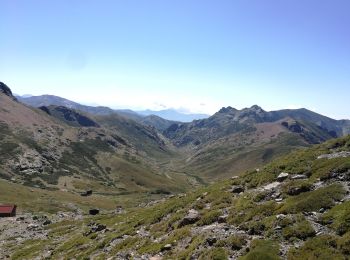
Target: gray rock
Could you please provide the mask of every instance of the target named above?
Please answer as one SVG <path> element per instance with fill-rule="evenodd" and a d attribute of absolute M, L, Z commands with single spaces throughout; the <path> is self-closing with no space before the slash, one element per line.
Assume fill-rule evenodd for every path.
<path fill-rule="evenodd" d="M 308 177 L 306 175 L 302 174 L 299 174 L 291 176 L 292 181 L 293 180 L 302 179 L 307 179 Z"/>
<path fill-rule="evenodd" d="M 192 224 L 199 220 L 200 218 L 199 212 L 193 209 L 190 209 L 188 213 L 183 219 L 180 223 L 180 226 L 184 226 L 187 225 Z"/>

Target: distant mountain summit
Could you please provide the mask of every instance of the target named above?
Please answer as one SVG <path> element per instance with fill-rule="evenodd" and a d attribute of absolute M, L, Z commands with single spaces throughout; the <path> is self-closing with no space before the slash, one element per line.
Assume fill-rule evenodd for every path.
<path fill-rule="evenodd" d="M 138 113 L 145 116 L 154 115 L 162 118 L 165 119 L 173 121 L 188 122 L 192 122 L 193 120 L 197 120 L 207 118 L 210 116 L 206 114 L 191 114 L 193 113 L 187 114 L 178 111 L 174 109 L 166 109 L 164 110 L 157 111 L 151 110 L 137 111 L 137 113 Z"/>
<path fill-rule="evenodd" d="M 57 106 L 63 106 L 71 109 L 80 110 L 80 111 L 92 114 L 99 115 L 106 115 L 114 113 L 114 110 L 110 108 L 101 106 L 96 107 L 90 106 L 82 105 L 73 101 L 60 97 L 52 95 L 42 95 L 40 96 L 29 96 L 25 97 L 23 96 L 19 96 L 17 97 L 20 102 L 24 103 L 33 107 L 52 106 L 50 105 Z"/>

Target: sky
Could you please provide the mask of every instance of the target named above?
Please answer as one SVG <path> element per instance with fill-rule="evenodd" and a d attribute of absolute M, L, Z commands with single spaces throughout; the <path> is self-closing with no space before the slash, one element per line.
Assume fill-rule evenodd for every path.
<path fill-rule="evenodd" d="M 350 119 L 350 1 L 346 0 L 172 0 L 97 0 L 54 1 L 40 0 L 0 0 L 0 79 L 16 93 L 37 95 L 50 94 L 61 96 L 84 104 L 109 106 L 114 108 L 147 109 L 159 110 L 166 108 L 175 108 L 190 112 L 211 114 L 225 106 L 231 106 L 239 109 L 257 104 L 267 110 L 304 107 L 337 119 Z"/>

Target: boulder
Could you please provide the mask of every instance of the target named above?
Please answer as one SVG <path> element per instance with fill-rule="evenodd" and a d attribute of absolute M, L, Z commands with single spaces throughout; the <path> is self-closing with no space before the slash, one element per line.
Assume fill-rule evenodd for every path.
<path fill-rule="evenodd" d="M 302 187 L 293 187 L 289 189 L 288 188 L 287 194 L 289 195 L 296 196 L 294 195 L 299 195 L 301 193 L 310 191 L 310 187 L 304 186 L 300 186 Z"/>
<path fill-rule="evenodd" d="M 244 192 L 244 187 L 240 185 L 233 185 L 231 188 L 231 192 L 234 193 L 239 193 Z"/>
<path fill-rule="evenodd" d="M 91 196 L 93 192 L 92 190 L 88 190 L 86 191 L 82 193 L 81 192 L 81 196 L 88 197 L 86 196 Z"/>
<path fill-rule="evenodd" d="M 99 232 L 106 229 L 106 225 L 101 224 L 98 224 L 94 225 L 91 229 L 91 231 L 95 232 Z"/>
<path fill-rule="evenodd" d="M 289 174 L 284 172 L 283 172 L 279 174 L 277 178 L 277 181 L 282 182 L 289 177 Z"/>
<path fill-rule="evenodd" d="M 200 218 L 199 212 L 193 209 L 190 209 L 188 213 L 183 219 L 180 223 L 180 226 L 184 226 L 187 225 L 192 224 L 199 220 Z"/>
<path fill-rule="evenodd" d="M 227 214 L 225 214 L 218 217 L 218 223 L 226 223 L 227 221 L 227 219 L 229 215 Z"/>
<path fill-rule="evenodd" d="M 97 209 L 90 209 L 89 212 L 90 215 L 95 215 L 99 214 L 99 210 Z"/>
<path fill-rule="evenodd" d="M 162 247 L 162 251 L 168 251 L 172 249 L 172 245 L 171 244 L 167 244 Z"/>

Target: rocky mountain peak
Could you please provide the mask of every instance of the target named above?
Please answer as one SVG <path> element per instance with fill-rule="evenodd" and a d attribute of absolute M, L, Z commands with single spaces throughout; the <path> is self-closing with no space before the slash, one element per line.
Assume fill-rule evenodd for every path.
<path fill-rule="evenodd" d="M 8 96 L 14 99 L 16 99 L 13 95 L 11 90 L 7 85 L 2 82 L 0 82 L 0 92 L 3 93 Z"/>
<path fill-rule="evenodd" d="M 259 112 L 265 112 L 261 107 L 257 105 L 254 105 L 250 107 L 249 110 Z"/>
<path fill-rule="evenodd" d="M 219 113 L 227 113 L 234 112 L 238 111 L 238 110 L 230 106 L 226 107 L 222 107 L 218 112 Z"/>

